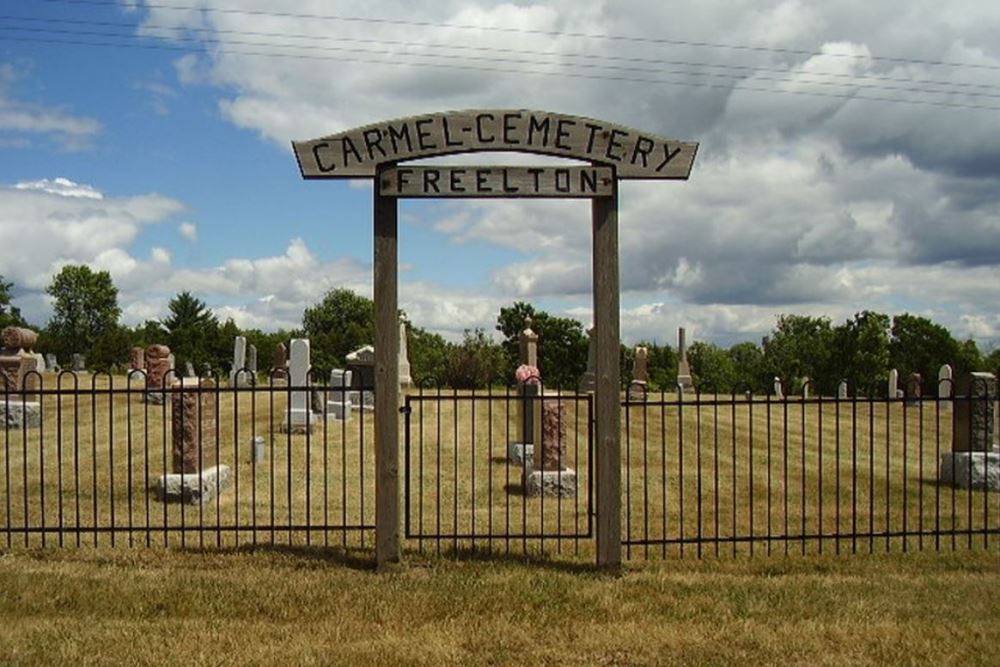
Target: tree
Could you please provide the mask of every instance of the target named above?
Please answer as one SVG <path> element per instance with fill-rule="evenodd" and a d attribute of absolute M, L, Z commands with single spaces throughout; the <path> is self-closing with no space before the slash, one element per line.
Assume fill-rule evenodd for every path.
<path fill-rule="evenodd" d="M 833 344 L 831 350 L 830 365 L 822 376 L 817 378 L 820 391 L 832 392 L 843 377 L 853 382 L 860 392 L 870 395 L 875 395 L 886 387 L 890 357 L 890 319 L 888 315 L 870 311 L 863 311 L 833 329 Z"/>
<path fill-rule="evenodd" d="M 447 368 L 449 352 L 449 345 L 440 334 L 431 333 L 422 328 L 408 324 L 408 350 L 411 367 L 411 378 L 416 387 L 428 382 L 432 385 L 444 382 Z"/>
<path fill-rule="evenodd" d="M 730 393 L 734 390 L 737 380 L 736 370 L 731 357 L 727 351 L 714 344 L 699 341 L 692 344 L 688 351 L 689 360 L 693 368 L 694 382 L 698 392 L 715 393 Z"/>
<path fill-rule="evenodd" d="M 748 341 L 735 344 L 729 349 L 728 354 L 733 364 L 734 382 L 733 391 L 740 392 L 750 391 L 755 394 L 766 394 L 770 389 L 765 368 L 764 355 L 762 349 L 754 343 Z"/>
<path fill-rule="evenodd" d="M 303 329 L 311 344 L 311 361 L 316 372 L 322 374 L 329 373 L 330 369 L 344 366 L 346 355 L 357 348 L 374 342 L 374 304 L 372 300 L 361 296 L 346 288 L 338 288 L 328 292 L 319 304 L 306 309 L 303 315 Z"/>
<path fill-rule="evenodd" d="M 205 302 L 195 297 L 189 291 L 182 291 L 169 301 L 168 308 L 171 314 L 161 323 L 167 335 L 167 344 L 175 356 L 175 360 L 178 368 L 183 368 L 186 362 L 191 362 L 198 371 L 207 363 L 215 367 L 219 365 L 219 325 L 217 319 Z"/>
<path fill-rule="evenodd" d="M 586 369 L 587 359 L 588 339 L 580 322 L 571 318 L 555 317 L 544 311 L 537 311 L 530 304 L 516 302 L 510 307 L 500 308 L 496 328 L 506 337 L 501 345 L 506 355 L 507 360 L 505 376 L 508 383 L 512 381 L 514 371 L 519 364 L 519 335 L 523 331 L 527 316 L 532 318 L 531 328 L 539 337 L 538 366 L 545 386 L 553 388 L 575 388 Z"/>
<path fill-rule="evenodd" d="M 832 349 L 832 331 L 829 318 L 797 315 L 781 315 L 772 334 L 763 341 L 765 371 L 770 378 L 779 377 L 787 389 L 804 377 L 815 378 L 821 377 L 824 370 L 829 368 Z"/>
<path fill-rule="evenodd" d="M 947 329 L 924 317 L 907 314 L 902 314 L 893 318 L 890 345 L 890 366 L 897 369 L 904 380 L 912 373 L 920 373 L 923 379 L 923 388 L 926 393 L 936 393 L 939 368 L 945 363 L 953 364 L 956 379 L 961 372 L 975 369 L 962 368 L 959 363 L 959 345 Z"/>
<path fill-rule="evenodd" d="M 23 326 L 24 322 L 19 309 L 11 305 L 13 283 L 5 282 L 3 276 L 0 276 L 0 328 L 11 326 Z"/>
<path fill-rule="evenodd" d="M 47 337 L 55 351 L 65 356 L 77 352 L 89 354 L 99 338 L 114 331 L 117 327 L 121 311 L 118 305 L 118 291 L 107 271 L 94 272 L 86 265 L 67 265 L 55 276 L 46 291 L 54 300 L 54 313 L 48 327 Z"/>
<path fill-rule="evenodd" d="M 448 351 L 444 374 L 444 384 L 456 389 L 472 389 L 486 387 L 503 379 L 506 362 L 504 352 L 500 345 L 491 340 L 481 328 L 474 331 L 465 330 L 462 344 L 451 346 Z"/>
<path fill-rule="evenodd" d="M 678 357 L 676 351 L 668 345 L 659 345 L 652 342 L 643 341 L 638 344 L 647 348 L 648 352 L 648 359 L 647 363 L 649 382 L 649 390 L 654 391 L 674 391 L 676 386 L 678 363 Z"/>

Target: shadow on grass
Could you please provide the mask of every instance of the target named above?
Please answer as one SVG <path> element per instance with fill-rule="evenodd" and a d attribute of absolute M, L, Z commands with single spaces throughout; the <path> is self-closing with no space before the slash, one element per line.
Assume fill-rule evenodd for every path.
<path fill-rule="evenodd" d="M 259 544 L 237 547 L 207 550 L 201 553 L 270 554 L 281 556 L 288 556 L 317 563 L 343 566 L 355 570 L 374 571 L 376 567 L 374 550 L 339 546 L 305 545 L 283 545 Z"/>
<path fill-rule="evenodd" d="M 542 553 L 520 552 L 505 553 L 483 548 L 474 548 L 466 546 L 442 545 L 439 557 L 435 546 L 422 552 L 408 547 L 404 554 L 404 561 L 407 565 L 418 566 L 432 566 L 439 563 L 452 562 L 482 564 L 489 563 L 506 566 L 528 567 L 573 574 L 600 574 L 604 572 L 591 561 L 582 560 L 578 557 L 574 560 L 563 559 Z M 511 543 L 521 545 L 521 540 L 512 538 Z"/>

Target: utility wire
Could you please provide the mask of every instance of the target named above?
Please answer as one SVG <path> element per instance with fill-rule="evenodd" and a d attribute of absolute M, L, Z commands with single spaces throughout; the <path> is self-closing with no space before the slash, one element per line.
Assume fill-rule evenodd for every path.
<path fill-rule="evenodd" d="M 378 24 L 425 28 L 467 30 L 536 35 L 551 37 L 566 37 L 651 44 L 735 50 L 768 53 L 856 59 L 869 59 L 894 63 L 1000 71 L 1000 66 L 980 63 L 943 61 L 891 56 L 868 56 L 859 54 L 818 52 L 812 50 L 725 43 L 594 33 L 575 32 L 495 26 L 483 26 L 443 22 L 402 20 L 338 15 L 208 7 L 189 5 L 175 5 L 144 2 L 139 6 L 149 9 L 255 16 Z M 120 7 L 119 0 L 37 0 L 41 2 L 74 5 L 107 6 Z"/>
<path fill-rule="evenodd" d="M 734 86 L 702 82 L 646 78 L 630 76 L 606 76 L 573 72 L 558 72 L 542 70 L 512 70 L 505 68 L 442 63 L 428 63 L 410 60 L 406 65 L 418 67 L 494 73 L 534 75 L 587 80 L 603 80 L 627 83 L 637 83 L 731 90 Z M 742 85 L 738 90 L 743 91 L 850 100 L 878 101 L 900 104 L 978 110 L 1000 111 L 1000 106 L 961 103 L 920 99 L 875 96 L 852 93 L 846 94 L 767 88 Z M 122 42 L 100 42 L 66 39 L 15 36 L 4 38 L 10 41 L 84 46 L 183 52 L 190 53 L 190 48 L 165 44 L 126 43 Z M 342 62 L 399 67 L 399 60 L 377 60 L 360 58 L 327 56 L 308 53 L 287 53 L 272 51 L 252 51 L 221 48 L 214 53 L 225 54 Z"/>
<path fill-rule="evenodd" d="M 521 49 L 426 42 L 338 37 L 337 42 L 408 48 L 424 48 L 485 53 L 515 54 L 529 56 L 568 58 L 599 62 L 603 61 L 636 64 L 679 66 L 697 68 L 709 68 L 752 73 L 769 73 L 785 75 L 786 80 L 824 84 L 812 77 L 808 80 L 792 79 L 788 70 L 783 69 L 693 61 L 684 61 L 569 52 L 558 53 Z M 835 72 L 809 71 L 807 76 L 848 80 L 852 86 L 859 84 L 859 80 L 881 82 L 989 90 L 997 90 L 995 84 L 885 76 L 867 73 L 861 76 Z M 328 41 L 330 36 L 289 33 L 191 27 L 182 32 L 318 41 Z M 0 21 L 18 21 L 35 23 L 120 28 L 136 30 L 141 27 L 135 23 L 0 15 Z M 266 42 L 233 42 L 231 43 L 282 48 L 312 48 L 326 50 L 330 47 L 319 45 Z M 141 26 L 145 30 L 177 31 L 176 27 L 146 23 Z M 117 37 L 135 37 L 131 35 L 84 32 L 78 34 Z M 944 93 L 948 91 L 931 91 L 921 89 L 887 87 L 884 89 Z M 227 42 L 209 37 L 200 41 L 223 44 Z M 174 36 L 174 41 L 193 41 Z M 34 28 L 19 28 L 28 31 L 41 31 Z M 583 67 L 578 63 L 565 63 L 577 67 Z M 550 64 L 564 64 L 562 60 Z M 658 70 L 635 69 L 653 72 Z M 52 32 L 63 32 L 52 28 Z"/>

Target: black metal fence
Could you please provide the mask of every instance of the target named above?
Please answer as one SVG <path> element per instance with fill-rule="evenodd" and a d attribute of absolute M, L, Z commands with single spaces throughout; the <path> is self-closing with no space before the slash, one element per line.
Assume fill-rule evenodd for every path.
<path fill-rule="evenodd" d="M 951 456 L 957 411 L 974 411 L 980 421 L 963 419 L 957 427 L 981 446 L 985 437 L 996 448 L 996 390 L 954 397 L 949 381 L 937 397 L 860 397 L 792 396 L 707 395 L 695 393 L 648 394 L 634 386 L 623 406 L 623 544 L 628 558 L 808 553 L 987 547 L 1000 543 L 1000 492 L 968 488 L 978 485 L 971 467 L 957 472 L 955 483 L 941 483 L 943 459 Z M 986 415 L 994 426 L 987 437 Z M 1000 470 L 993 468 L 993 486 Z"/>
<path fill-rule="evenodd" d="M 0 435 L 0 546 L 229 546 L 267 544 L 367 546 L 373 545 L 375 461 L 372 394 L 313 383 L 298 387 L 265 378 L 255 383 L 218 381 L 147 392 L 140 373 L 127 378 L 66 373 L 41 377 L 38 392 L 0 392 L 0 407 L 6 420 L 29 419 L 27 429 L 10 423 Z M 622 402 L 622 532 L 626 558 L 656 558 L 994 547 L 1000 543 L 1000 492 L 975 487 L 970 468 L 957 484 L 941 483 L 942 462 L 952 451 L 957 413 L 980 415 L 979 422 L 962 417 L 958 425 L 980 434 L 989 413 L 995 439 L 997 399 L 994 389 L 969 396 L 895 397 L 767 396 L 652 393 L 632 386 Z M 410 388 L 402 405 L 404 530 L 410 546 L 427 553 L 469 548 L 497 553 L 539 551 L 590 557 L 593 553 L 594 492 L 592 395 L 542 392 L 525 399 L 518 388 L 482 391 Z M 208 481 L 211 503 L 164 502 L 160 479 L 174 470 L 178 440 L 196 443 L 197 461 L 228 465 L 228 478 Z M 556 419 L 545 432 L 561 434 L 555 461 L 540 466 L 533 450 L 540 444 L 542 419 Z M 303 400 L 311 428 L 295 428 Z M 334 412 L 350 397 L 350 419 Z M 186 404 L 178 394 L 197 397 Z"/>
<path fill-rule="evenodd" d="M 346 398 L 349 390 L 318 385 L 290 386 L 281 381 L 250 382 L 248 372 L 227 388 L 214 377 L 186 381 L 195 386 L 171 387 L 172 373 L 167 377 L 166 388 L 146 391 L 143 373 L 133 372 L 129 377 L 66 373 L 38 378 L 40 389 L 30 392 L 0 392 L 0 408 L 8 425 L 0 434 L 2 501 L 0 508 L 0 546 L 154 545 L 229 546 L 267 544 L 371 545 L 374 520 L 373 423 L 369 394 L 357 392 L 349 421 L 330 420 L 322 407 L 310 413 L 308 426 L 296 425 L 293 402 Z M 198 462 L 216 462 L 229 469 L 213 476 L 189 475 L 183 493 L 214 495 L 213 502 L 163 502 L 169 488 L 159 480 L 175 470 L 176 446 L 185 440 Z M 179 401 L 182 392 L 195 401 Z"/>

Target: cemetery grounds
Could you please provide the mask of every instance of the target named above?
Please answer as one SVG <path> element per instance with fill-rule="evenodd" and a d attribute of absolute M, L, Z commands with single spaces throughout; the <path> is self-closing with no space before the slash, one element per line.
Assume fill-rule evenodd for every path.
<path fill-rule="evenodd" d="M 1000 494 L 955 489 L 936 484 L 937 454 L 950 450 L 950 404 L 931 400 L 907 409 L 902 401 L 782 401 L 650 395 L 622 407 L 624 572 L 616 577 L 593 570 L 588 399 L 566 396 L 567 460 L 581 480 L 573 496 L 527 499 L 505 448 L 517 437 L 520 408 L 515 393 L 412 389 L 401 421 L 407 564 L 395 572 L 373 573 L 374 458 L 372 413 L 356 410 L 351 422 L 322 422 L 310 435 L 281 433 L 288 393 L 267 388 L 217 392 L 218 420 L 212 430 L 220 461 L 233 466 L 233 483 L 216 502 L 200 506 L 161 503 L 150 493 L 169 456 L 171 426 L 166 407 L 140 402 L 141 387 L 108 393 L 108 379 L 98 375 L 91 392 L 44 395 L 42 429 L 4 432 L 0 534 L 0 664 L 161 664 L 166 656 L 197 664 L 503 664 L 656 664 L 997 664 L 1000 660 Z M 266 460 L 251 462 L 252 436 L 265 436 Z"/>

